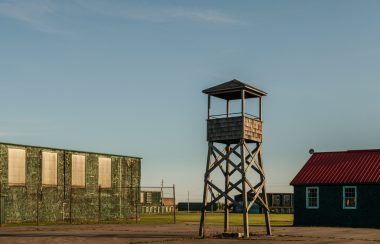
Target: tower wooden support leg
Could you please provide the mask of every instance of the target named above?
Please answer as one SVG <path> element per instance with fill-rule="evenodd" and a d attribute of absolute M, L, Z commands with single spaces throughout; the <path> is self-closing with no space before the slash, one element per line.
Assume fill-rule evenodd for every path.
<path fill-rule="evenodd" d="M 263 198 L 265 199 L 263 199 L 267 207 L 265 209 L 265 215 L 266 227 L 267 235 L 272 235 L 271 228 L 271 226 L 269 214 L 268 201 L 266 191 L 266 181 L 263 175 L 261 175 L 261 181 L 263 182 L 263 186 L 262 190 Z M 261 152 L 261 149 L 258 153 L 258 163 L 262 170 L 264 170 L 263 167 Z"/>
<path fill-rule="evenodd" d="M 200 223 L 199 232 L 199 236 L 203 238 L 205 237 L 205 223 L 204 225 L 205 219 L 205 213 L 207 205 L 208 189 L 209 185 L 208 187 L 209 171 L 211 158 L 212 152 L 212 144 L 213 143 L 209 142 L 208 154 L 207 159 L 207 164 L 204 179 L 204 184 L 203 199 L 203 203 L 201 213 Z"/>
<path fill-rule="evenodd" d="M 269 212 L 266 208 L 265 210 L 265 215 L 266 227 L 267 235 L 272 235 L 271 229 L 271 225 L 269 216 Z"/>
<path fill-rule="evenodd" d="M 245 166 L 246 162 L 245 157 L 244 142 L 244 138 L 240 143 L 240 157 L 241 161 L 242 177 L 242 184 L 243 204 L 243 230 L 244 238 L 248 238 L 249 236 L 249 229 L 248 214 L 248 210 L 247 205 L 248 207 L 247 199 L 246 180 Z"/>
<path fill-rule="evenodd" d="M 229 213 L 228 204 L 229 202 L 227 198 L 225 196 L 224 207 L 224 232 L 228 232 L 229 230 Z M 230 177 L 229 172 L 229 157 L 227 157 L 226 162 L 226 166 L 225 173 L 224 178 L 225 176 L 225 192 L 228 196 L 228 189 L 230 184 L 229 177 Z M 228 154 L 230 149 L 230 145 L 227 145 L 226 149 L 226 153 Z"/>

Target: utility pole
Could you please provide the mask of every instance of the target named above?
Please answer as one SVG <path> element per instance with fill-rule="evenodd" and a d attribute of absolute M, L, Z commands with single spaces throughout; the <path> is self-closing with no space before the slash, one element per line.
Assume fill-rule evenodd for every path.
<path fill-rule="evenodd" d="M 164 203 L 163 200 L 163 189 L 164 181 L 162 178 L 161 183 L 161 205 L 162 207 Z"/>
<path fill-rule="evenodd" d="M 190 207 L 189 200 L 189 190 L 188 193 L 188 201 L 187 206 L 188 204 L 187 208 L 188 206 L 188 214 L 189 212 Z"/>

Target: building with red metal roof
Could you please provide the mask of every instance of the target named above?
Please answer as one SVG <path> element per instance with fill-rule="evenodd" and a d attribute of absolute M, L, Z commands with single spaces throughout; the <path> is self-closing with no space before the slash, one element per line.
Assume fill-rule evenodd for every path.
<path fill-rule="evenodd" d="M 314 153 L 295 177 L 290 184 L 294 186 L 294 225 L 331 226 L 373 227 L 380 228 L 380 149 L 372 150 L 354 150 L 334 152 L 322 152 Z"/>

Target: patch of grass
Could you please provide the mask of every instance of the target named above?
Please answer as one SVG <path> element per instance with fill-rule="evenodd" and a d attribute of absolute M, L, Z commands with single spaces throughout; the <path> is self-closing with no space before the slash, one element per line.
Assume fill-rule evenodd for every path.
<path fill-rule="evenodd" d="M 169 224 L 174 222 L 173 214 L 142 214 L 139 219 L 138 224 Z M 293 214 L 271 214 L 270 216 L 271 226 L 289 226 L 293 225 Z M 184 223 L 199 224 L 200 218 L 200 212 L 193 212 L 189 213 L 185 212 L 176 212 L 176 223 Z M 215 212 L 211 213 L 207 212 L 206 215 L 206 224 L 217 225 L 223 225 L 224 217 L 224 213 L 220 212 Z M 263 214 L 249 214 L 249 225 L 261 226 L 265 226 L 265 218 Z M 133 217 L 129 219 L 117 220 L 102 220 L 99 224 L 132 224 L 137 223 Z M 242 226 L 242 214 L 234 213 L 230 213 L 230 226 Z M 34 221 L 29 223 L 10 223 L 2 226 L 33 226 L 37 224 Z M 60 222 L 48 223 L 40 222 L 40 226 L 46 225 L 69 224 L 68 222 Z M 83 222 L 83 224 L 97 224 L 97 221 Z M 72 224 L 80 224 L 82 223 L 74 220 Z"/>
<path fill-rule="evenodd" d="M 158 224 L 173 223 L 173 214 L 145 214 L 141 216 L 139 223 L 146 224 Z M 293 225 L 293 214 L 270 214 L 271 226 L 289 226 Z M 196 213 L 178 212 L 176 215 L 176 219 L 177 223 L 199 223 L 200 217 L 200 213 Z M 212 213 L 206 213 L 206 222 L 209 224 L 223 225 L 224 214 L 220 212 Z M 263 214 L 249 214 L 249 224 L 252 225 L 261 226 L 265 225 L 265 218 Z M 234 213 L 230 213 L 230 225 L 242 225 L 242 214 Z"/>

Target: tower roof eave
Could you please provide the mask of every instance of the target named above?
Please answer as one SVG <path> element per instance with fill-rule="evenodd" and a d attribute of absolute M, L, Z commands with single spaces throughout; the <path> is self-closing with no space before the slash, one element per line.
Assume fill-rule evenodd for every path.
<path fill-rule="evenodd" d="M 233 80 L 226 82 L 216 86 L 211 87 L 202 91 L 204 93 L 213 96 L 228 100 L 241 99 L 241 91 L 244 90 L 246 91 L 246 98 L 250 98 L 266 96 L 268 94 L 267 93 L 263 91 L 253 87 L 238 80 L 234 79 Z"/>

